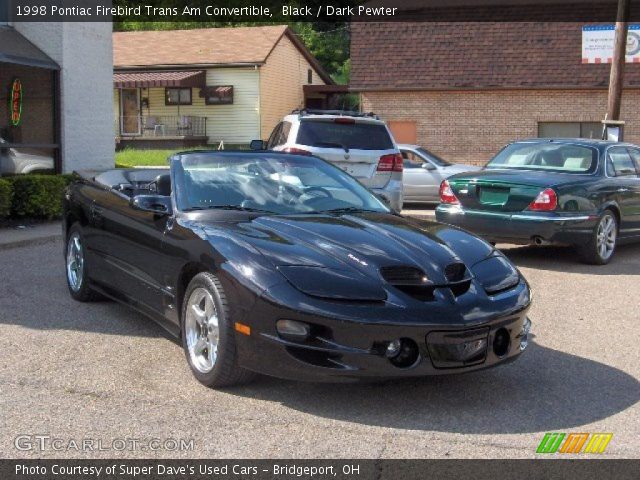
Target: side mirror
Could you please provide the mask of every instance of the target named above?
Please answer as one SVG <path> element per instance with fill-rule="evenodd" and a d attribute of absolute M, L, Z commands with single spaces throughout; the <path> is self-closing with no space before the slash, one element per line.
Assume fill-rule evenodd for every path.
<path fill-rule="evenodd" d="M 158 195 L 138 195 L 131 198 L 130 203 L 131 207 L 138 210 L 154 213 L 158 215 L 170 215 L 172 210 L 170 197 Z"/>
<path fill-rule="evenodd" d="M 422 165 L 422 168 L 428 171 L 431 171 L 436 169 L 436 167 L 432 164 L 428 162 L 424 162 Z"/>
<path fill-rule="evenodd" d="M 253 150 L 264 150 L 266 149 L 265 142 L 262 140 L 252 140 L 250 143 L 250 149 Z"/>

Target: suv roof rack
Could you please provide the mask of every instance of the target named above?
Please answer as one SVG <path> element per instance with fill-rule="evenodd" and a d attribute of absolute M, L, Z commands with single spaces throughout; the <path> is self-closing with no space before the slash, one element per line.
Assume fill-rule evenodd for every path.
<path fill-rule="evenodd" d="M 297 114 L 301 117 L 307 115 L 337 115 L 341 116 L 362 117 L 371 118 L 379 120 L 379 116 L 372 112 L 360 112 L 345 110 L 331 110 L 309 109 L 294 109 L 291 114 Z"/>

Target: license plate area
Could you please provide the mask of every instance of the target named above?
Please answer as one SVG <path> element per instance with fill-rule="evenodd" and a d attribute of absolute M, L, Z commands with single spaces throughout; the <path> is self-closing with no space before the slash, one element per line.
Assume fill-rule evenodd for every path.
<path fill-rule="evenodd" d="M 460 331 L 438 331 L 430 332 L 426 337 L 426 343 L 434 368 L 455 368 L 480 364 L 486 360 L 488 341 L 489 327 Z"/>
<path fill-rule="evenodd" d="M 509 198 L 510 189 L 502 187 L 479 187 L 479 199 L 482 204 L 491 205 L 502 205 L 506 204 Z"/>

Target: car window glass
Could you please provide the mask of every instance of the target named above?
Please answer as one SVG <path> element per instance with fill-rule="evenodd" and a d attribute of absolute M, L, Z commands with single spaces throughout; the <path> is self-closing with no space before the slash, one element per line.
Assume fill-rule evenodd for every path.
<path fill-rule="evenodd" d="M 403 162 L 404 168 L 412 169 L 415 168 L 421 168 L 423 164 L 423 160 L 414 153 L 409 151 L 403 151 Z"/>
<path fill-rule="evenodd" d="M 634 163 L 629 154 L 625 148 L 611 148 L 608 153 L 608 157 L 610 161 L 614 176 L 636 176 L 637 174 Z M 607 172 L 611 175 L 609 167 Z"/>
<path fill-rule="evenodd" d="M 637 172 L 640 172 L 640 150 L 630 148 L 628 150 L 635 164 L 635 165 Z"/>
<path fill-rule="evenodd" d="M 307 146 L 333 148 L 343 148 L 367 150 L 388 150 L 394 148 L 394 143 L 385 126 L 379 123 L 352 122 L 333 120 L 308 120 L 301 120 L 298 132 L 296 143 Z"/>
<path fill-rule="evenodd" d="M 284 121 L 282 124 L 281 132 L 278 141 L 277 146 L 282 145 L 286 143 L 288 139 L 290 130 L 292 125 L 290 122 Z"/>
<path fill-rule="evenodd" d="M 426 149 L 421 147 L 417 150 L 421 153 L 426 157 L 429 158 L 432 163 L 438 166 L 443 167 L 449 166 L 453 164 L 445 160 Z"/>
<path fill-rule="evenodd" d="M 549 142 L 542 143 L 517 143 L 507 146 L 490 161 L 486 168 L 541 170 L 549 170 L 570 173 L 585 173 L 594 171 L 597 165 L 597 151 L 587 146 L 570 144 L 561 144 Z"/>
<path fill-rule="evenodd" d="M 277 145 L 277 140 L 280 134 L 282 127 L 282 123 L 279 123 L 274 129 L 267 143 L 267 149 L 270 149 Z"/>

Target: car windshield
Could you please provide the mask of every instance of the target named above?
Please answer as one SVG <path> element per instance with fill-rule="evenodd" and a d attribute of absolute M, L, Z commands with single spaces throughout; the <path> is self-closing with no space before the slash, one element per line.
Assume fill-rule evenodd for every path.
<path fill-rule="evenodd" d="M 194 152 L 176 156 L 172 160 L 172 174 L 174 179 L 176 202 L 179 209 L 184 211 L 209 209 L 234 210 L 274 214 L 305 214 L 357 211 L 389 212 L 388 208 L 361 184 L 338 168 L 318 158 L 286 154 L 258 154 L 207 152 Z"/>
<path fill-rule="evenodd" d="M 442 167 L 451 166 L 452 164 L 438 156 L 427 150 L 421 147 L 416 149 L 419 153 L 429 159 L 433 163 L 438 166 Z"/>
<path fill-rule="evenodd" d="M 379 123 L 349 121 L 344 119 L 324 120 L 311 120 L 307 119 L 300 122 L 296 143 L 314 147 L 337 148 L 368 150 L 386 150 L 395 148 L 393 142 L 385 126 Z"/>
<path fill-rule="evenodd" d="M 549 170 L 570 173 L 585 173 L 594 171 L 597 161 L 597 150 L 586 146 L 571 144 L 546 143 L 517 143 L 509 145 L 500 152 L 488 163 L 487 168 L 541 170 Z"/>

